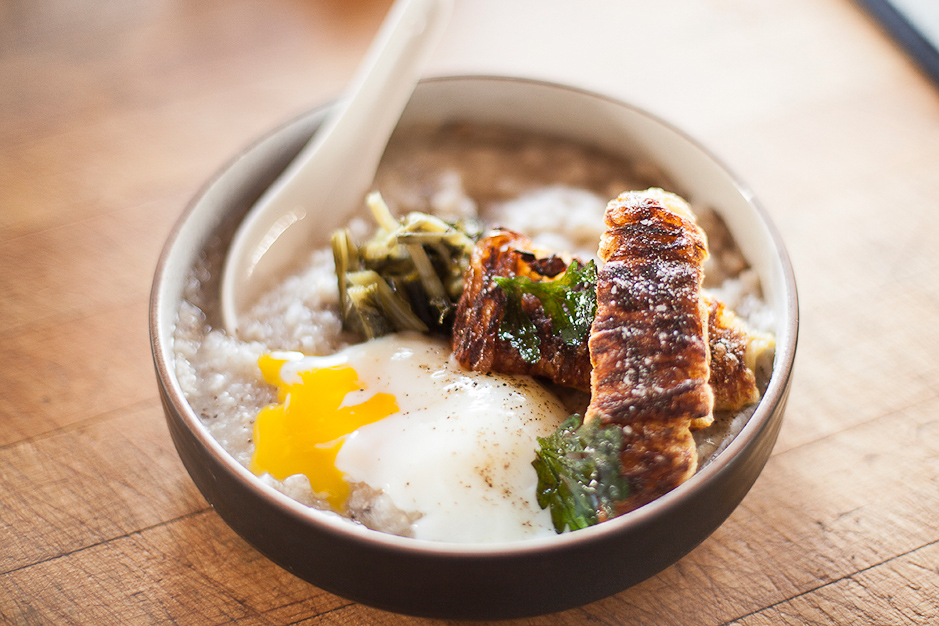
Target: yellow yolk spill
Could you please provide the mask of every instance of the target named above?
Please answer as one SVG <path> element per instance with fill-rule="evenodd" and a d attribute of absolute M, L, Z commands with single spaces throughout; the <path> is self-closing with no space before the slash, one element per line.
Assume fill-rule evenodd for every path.
<path fill-rule="evenodd" d="M 259 366 L 266 381 L 278 387 L 279 404 L 270 405 L 260 411 L 254 424 L 255 449 L 249 469 L 257 475 L 268 473 L 279 481 L 301 472 L 309 479 L 314 492 L 325 495 L 328 502 L 337 511 L 342 511 L 349 494 L 349 485 L 335 465 L 336 457 L 347 435 L 363 426 L 380 420 L 399 410 L 394 395 L 379 392 L 358 405 L 342 405 L 347 393 L 365 389 L 354 369 L 348 366 L 317 368 L 298 373 L 302 381 L 295 383 L 286 383 L 279 372 L 287 359 L 264 354 L 259 360 Z"/>

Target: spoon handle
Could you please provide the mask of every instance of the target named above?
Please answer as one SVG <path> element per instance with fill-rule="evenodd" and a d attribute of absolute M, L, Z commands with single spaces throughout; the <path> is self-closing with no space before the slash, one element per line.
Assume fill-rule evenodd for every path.
<path fill-rule="evenodd" d="M 419 79 L 427 59 L 441 36 L 452 10 L 453 0 L 397 0 L 390 10 L 344 96 L 337 101 L 318 131 L 249 212 L 236 232 L 227 256 L 221 283 L 221 311 L 225 328 L 231 334 L 237 333 L 239 315 L 307 247 L 315 234 L 339 227 L 344 221 L 349 209 L 362 201 L 371 183 L 388 140 Z"/>

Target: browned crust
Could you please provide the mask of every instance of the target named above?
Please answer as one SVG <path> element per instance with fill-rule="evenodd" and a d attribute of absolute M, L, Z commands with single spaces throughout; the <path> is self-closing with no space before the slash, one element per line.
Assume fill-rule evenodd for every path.
<path fill-rule="evenodd" d="M 547 321 L 534 299 L 525 299 L 526 311 L 540 324 L 545 340 L 554 346 L 551 356 L 534 365 L 526 362 L 505 342 L 495 341 L 504 310 L 505 296 L 492 279 L 497 276 L 525 275 L 544 278 L 560 275 L 567 269 L 567 263 L 557 256 L 533 258 L 528 252 L 532 243 L 520 235 L 506 231 L 498 231 L 479 242 L 465 280 L 464 294 L 458 309 L 452 342 L 457 359 L 465 369 L 545 376 L 559 384 L 586 391 L 590 388 L 591 365 L 588 350 L 584 348 L 573 350 L 548 333 Z M 745 366 L 745 355 L 750 338 L 747 331 L 733 312 L 717 299 L 707 295 L 708 317 L 708 338 L 710 358 L 710 383 L 714 396 L 714 410 L 736 411 L 760 399 L 754 373 Z M 692 421 L 691 430 L 704 429 L 713 422 L 712 415 Z"/>
<path fill-rule="evenodd" d="M 592 391 L 586 419 L 623 426 L 624 448 L 621 457 L 622 470 L 633 490 L 630 498 L 619 506 L 620 513 L 639 507 L 676 487 L 694 474 L 698 460 L 692 432 L 713 423 L 713 409 L 737 410 L 759 399 L 754 374 L 744 364 L 750 335 L 729 308 L 702 292 L 703 264 L 708 255 L 705 235 L 685 210 L 672 204 L 678 197 L 630 192 L 610 202 L 605 216 L 607 229 L 601 240 L 597 311 L 588 348 L 567 346 L 555 333 L 536 298 L 527 295 L 522 306 L 537 326 L 542 345 L 542 359 L 536 364 L 527 363 L 515 349 L 498 337 L 507 297 L 493 279 L 498 276 L 527 276 L 533 280 L 550 280 L 568 267 L 559 257 L 535 253 L 530 239 L 508 230 L 495 231 L 477 244 L 464 279 L 464 290 L 456 315 L 452 343 L 455 357 L 465 369 L 543 376 L 563 385 Z"/>
<path fill-rule="evenodd" d="M 710 365 L 711 373 L 710 382 L 714 392 L 715 401 L 714 410 L 736 411 L 758 400 L 760 396 L 754 373 L 747 367 L 745 358 L 750 340 L 750 335 L 735 314 L 721 302 L 712 298 L 708 298 L 708 328 L 711 357 Z"/>
<path fill-rule="evenodd" d="M 499 329 L 506 308 L 506 294 L 495 282 L 494 277 L 526 276 L 533 280 L 549 280 L 562 272 L 567 264 L 557 256 L 537 254 L 529 238 L 507 230 L 497 230 L 478 242 L 472 254 L 469 266 L 464 274 L 464 290 L 457 308 L 451 341 L 455 359 L 466 369 L 545 377 L 561 385 L 588 390 L 590 362 L 586 342 L 574 346 L 566 344 L 553 329 L 537 298 L 526 294 L 523 298 L 523 308 L 536 326 L 541 343 L 541 359 L 535 363 L 529 363 L 507 342 L 499 338 Z"/>
<path fill-rule="evenodd" d="M 605 216 L 607 229 L 601 239 L 597 311 L 589 342 L 592 365 L 591 400 L 585 419 L 623 426 L 624 444 L 621 455 L 622 471 L 630 484 L 631 496 L 618 507 L 620 512 L 631 510 L 668 492 L 695 473 L 697 461 L 696 446 L 690 430 L 693 422 L 710 419 L 714 398 L 710 384 L 707 311 L 701 288 L 707 249 L 704 234 L 692 220 L 669 208 L 659 195 L 630 192 L 620 196 L 609 203 Z"/>

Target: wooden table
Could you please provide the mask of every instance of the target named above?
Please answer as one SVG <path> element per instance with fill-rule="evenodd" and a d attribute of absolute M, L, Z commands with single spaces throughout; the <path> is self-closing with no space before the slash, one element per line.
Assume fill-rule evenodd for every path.
<path fill-rule="evenodd" d="M 158 399 L 145 324 L 150 281 L 161 245 L 188 200 L 227 158 L 261 132 L 335 94 L 352 73 L 390 0 L 177 0 L 0 0 L 0 591 L 0 622 L 15 624 L 408 624 L 425 622 L 358 605 L 317 589 L 273 565 L 227 528 L 195 489 L 172 447 Z M 687 557 L 649 581 L 591 606 L 521 622 L 533 624 L 939 624 L 939 132 L 939 92 L 850 0 L 688 0 L 664 3 L 626 1 L 462 0 L 430 73 L 520 74 L 574 84 L 628 99 L 670 120 L 701 140 L 753 187 L 784 235 L 792 256 L 801 294 L 801 338 L 788 414 L 773 455 L 752 491 L 725 524 Z"/>

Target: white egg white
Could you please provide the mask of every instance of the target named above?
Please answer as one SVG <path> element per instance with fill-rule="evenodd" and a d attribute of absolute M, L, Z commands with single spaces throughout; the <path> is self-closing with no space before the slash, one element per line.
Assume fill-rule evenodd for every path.
<path fill-rule="evenodd" d="M 351 347 L 326 359 L 311 357 L 287 362 L 282 373 L 285 379 L 297 372 L 320 366 L 344 363 L 354 368 L 366 389 L 348 394 L 343 404 L 356 404 L 379 392 L 394 394 L 400 411 L 349 434 L 337 457 L 336 466 L 350 482 L 361 482 L 385 493 L 399 510 L 421 513 L 411 528 L 414 538 L 440 541 L 471 542 L 507 541 L 554 533 L 549 512 L 541 509 L 536 502 L 536 474 L 531 464 L 537 446 L 536 437 L 549 435 L 568 414 L 560 401 L 532 378 L 467 372 L 452 360 L 446 343 L 411 333 L 388 336 Z"/>

